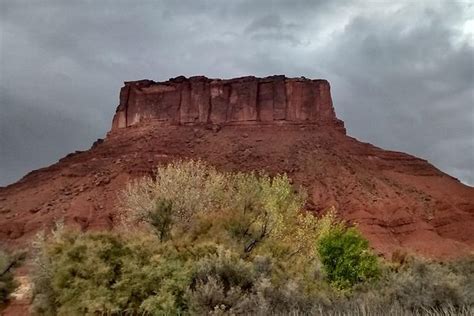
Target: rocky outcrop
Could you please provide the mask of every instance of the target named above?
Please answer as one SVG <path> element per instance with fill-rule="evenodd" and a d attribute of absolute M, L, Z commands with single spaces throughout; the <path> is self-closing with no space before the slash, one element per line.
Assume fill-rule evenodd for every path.
<path fill-rule="evenodd" d="M 258 78 L 251 76 L 226 80 L 216 79 L 210 79 L 203 76 L 198 76 L 187 78 L 181 76 L 165 82 L 156 82 L 149 80 L 126 82 L 120 93 L 120 102 L 113 120 L 112 131 L 137 124 L 144 121 L 155 120 L 184 125 L 189 124 L 216 124 L 225 125 L 229 124 L 276 123 L 312 123 L 327 126 L 345 132 L 343 122 L 337 119 L 335 113 L 332 102 L 329 82 L 325 80 L 312 80 L 304 78 L 287 78 L 283 76 L 272 76 L 264 78 Z"/>

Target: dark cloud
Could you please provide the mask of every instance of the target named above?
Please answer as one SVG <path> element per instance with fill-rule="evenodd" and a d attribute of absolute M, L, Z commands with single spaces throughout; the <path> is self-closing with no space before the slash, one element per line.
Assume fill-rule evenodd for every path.
<path fill-rule="evenodd" d="M 443 170 L 469 183 L 474 184 L 473 41 L 473 7 L 469 2 L 455 1 L 422 2 L 308 1 L 121 1 L 23 1 L 3 0 L 0 5 L 0 185 L 13 182 L 28 171 L 52 163 L 70 151 L 87 148 L 95 139 L 104 135 L 108 129 L 118 98 L 118 91 L 123 81 L 145 78 L 162 80 L 179 75 L 203 74 L 212 77 L 231 77 L 252 74 L 259 76 L 274 74 L 326 78 L 331 81 L 336 109 L 352 135 L 380 146 L 409 152 L 427 159 Z"/>
<path fill-rule="evenodd" d="M 474 184 L 474 48 L 468 41 L 458 41 L 459 31 L 456 27 L 456 23 L 462 15 L 463 8 L 454 2 L 447 2 L 445 6 L 435 9 L 421 8 L 418 13 L 409 6 L 389 16 L 382 15 L 375 17 L 362 15 L 353 18 L 343 31 L 335 36 L 333 44 L 323 62 L 330 66 L 330 73 L 339 77 L 332 82 L 337 86 L 341 82 L 341 88 L 336 94 L 336 100 L 352 134 L 386 147 L 408 152 L 428 159 L 437 166 L 469 183 Z M 416 14 L 416 20 L 406 18 Z"/>

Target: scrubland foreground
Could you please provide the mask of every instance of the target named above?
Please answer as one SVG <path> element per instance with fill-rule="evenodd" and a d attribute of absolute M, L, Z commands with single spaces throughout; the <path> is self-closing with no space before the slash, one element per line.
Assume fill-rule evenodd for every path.
<path fill-rule="evenodd" d="M 338 219 L 337 210 L 330 208 L 320 218 L 302 210 L 306 199 L 305 189 L 294 187 L 286 175 L 269 176 L 263 173 L 223 173 L 200 161 L 178 161 L 156 169 L 154 176 L 134 180 L 121 194 L 121 226 L 114 231 L 81 232 L 67 229 L 58 221 L 55 231 L 39 233 L 34 243 L 34 265 L 30 277 L 33 283 L 31 313 L 40 315 L 344 315 L 472 315 L 474 311 L 474 257 L 444 263 L 424 260 L 398 252 L 389 260 L 375 255 L 356 226 Z M 0 300 L 4 305 L 15 286 L 13 271 L 19 259 L 3 253 L 0 257 Z"/>

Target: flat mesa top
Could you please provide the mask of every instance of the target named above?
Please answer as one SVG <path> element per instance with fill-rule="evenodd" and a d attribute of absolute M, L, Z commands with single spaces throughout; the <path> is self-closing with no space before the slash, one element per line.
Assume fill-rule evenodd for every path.
<path fill-rule="evenodd" d="M 333 107 L 329 82 L 323 79 L 289 78 L 282 75 L 276 75 L 263 78 L 249 76 L 230 79 L 212 79 L 202 76 L 195 76 L 188 78 L 181 76 L 162 82 L 155 82 L 151 80 L 127 81 L 120 91 L 120 102 L 113 120 L 112 131 L 152 120 L 164 121 L 179 124 L 236 124 L 284 122 L 303 123 L 316 123 L 337 129 L 344 130 L 342 121 L 338 120 Z"/>

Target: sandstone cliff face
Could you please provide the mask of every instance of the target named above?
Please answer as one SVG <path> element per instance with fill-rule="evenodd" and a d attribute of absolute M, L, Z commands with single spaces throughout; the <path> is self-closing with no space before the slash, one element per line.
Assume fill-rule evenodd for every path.
<path fill-rule="evenodd" d="M 149 80 L 126 82 L 120 93 L 120 102 L 113 120 L 112 131 L 150 120 L 164 121 L 174 124 L 217 124 L 221 125 L 263 123 L 312 123 L 321 125 L 345 132 L 343 122 L 337 119 L 335 113 L 332 102 L 329 83 L 325 80 L 312 80 L 304 78 L 287 78 L 283 76 L 273 76 L 264 78 L 248 77 L 236 78 L 227 80 L 211 79 L 201 76 L 186 78 L 181 76 L 165 82 L 156 82 Z"/>

